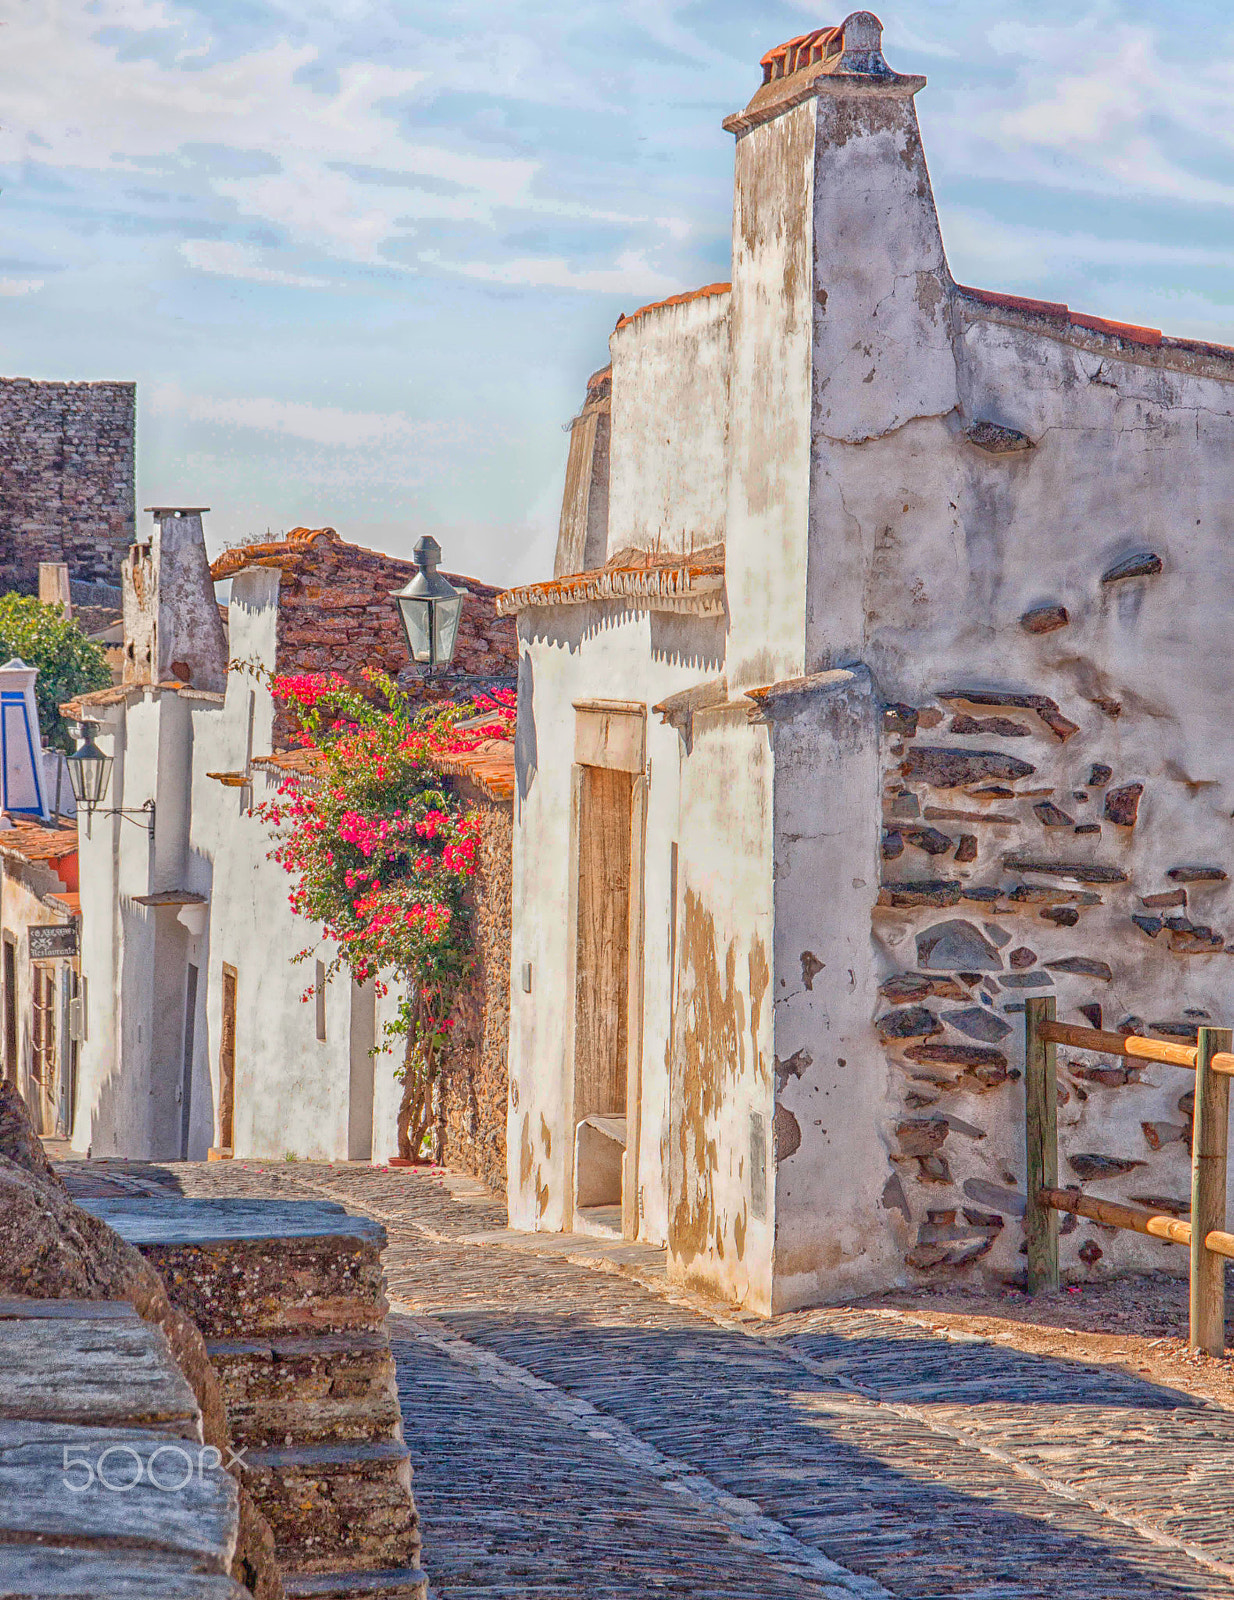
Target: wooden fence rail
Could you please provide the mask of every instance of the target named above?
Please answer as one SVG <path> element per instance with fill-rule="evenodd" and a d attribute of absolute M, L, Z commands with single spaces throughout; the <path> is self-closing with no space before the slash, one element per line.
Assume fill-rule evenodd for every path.
<path fill-rule="evenodd" d="M 1234 1075 L 1234 1034 L 1229 1029 L 1199 1028 L 1196 1047 L 1056 1022 L 1054 998 L 1037 998 L 1026 1001 L 1026 1229 L 1029 1294 L 1059 1287 L 1058 1213 L 1069 1212 L 1112 1226 L 1190 1247 L 1190 1345 L 1214 1355 L 1224 1350 L 1224 1260 L 1234 1258 L 1234 1234 L 1225 1231 L 1230 1078 Z M 1161 1063 L 1194 1071 L 1196 1079 L 1192 1155 L 1191 1222 L 1058 1187 L 1056 1046 L 1061 1044 L 1089 1051 Z"/>

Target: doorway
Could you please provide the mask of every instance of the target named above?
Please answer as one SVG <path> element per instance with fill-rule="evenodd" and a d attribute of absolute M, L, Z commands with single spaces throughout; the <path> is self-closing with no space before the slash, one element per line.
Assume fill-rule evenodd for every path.
<path fill-rule="evenodd" d="M 374 1048 L 376 1040 L 376 996 L 372 980 L 360 985 L 353 980 L 351 986 L 349 1053 L 348 1161 L 371 1161 L 373 1157 L 374 1133 Z"/>
<path fill-rule="evenodd" d="M 16 944 L 13 938 L 6 934 L 3 939 L 3 1027 L 4 1069 L 6 1080 L 15 1088 L 18 1084 L 17 974 Z"/>
<path fill-rule="evenodd" d="M 224 964 L 222 970 L 222 1008 L 219 1067 L 218 1145 L 221 1153 L 231 1155 L 234 1148 L 234 1121 L 236 1054 L 236 1003 L 237 973 L 234 967 Z"/>
<path fill-rule="evenodd" d="M 50 964 L 32 964 L 32 1043 L 30 1108 L 37 1122 L 37 1129 L 41 1134 L 49 1136 L 55 1133 L 58 1102 L 57 1065 L 58 1061 L 56 1016 L 57 988 L 55 968 Z"/>
<path fill-rule="evenodd" d="M 627 1139 L 627 1070 L 630 1017 L 629 999 L 632 819 L 634 773 L 609 767 L 582 766 L 578 804 L 578 849 L 574 1067 L 574 1191 L 575 1225 L 622 1233 L 622 1180 Z"/>
<path fill-rule="evenodd" d="M 182 1066 L 180 1152 L 182 1160 L 189 1160 L 192 1099 L 192 1086 L 195 1045 L 195 1031 L 199 969 L 197 965 L 188 963 L 187 973 Z M 234 1047 L 233 1043 L 233 1081 L 234 1085 Z"/>

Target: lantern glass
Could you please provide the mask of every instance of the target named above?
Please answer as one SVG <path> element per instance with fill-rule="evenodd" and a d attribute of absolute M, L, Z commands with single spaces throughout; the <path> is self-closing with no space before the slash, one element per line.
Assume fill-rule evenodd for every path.
<path fill-rule="evenodd" d="M 421 664 L 432 664 L 432 618 L 433 602 L 427 598 L 400 594 L 397 599 L 404 630 L 413 660 Z"/>
<path fill-rule="evenodd" d="M 105 754 L 94 741 L 95 726 L 83 723 L 77 748 L 65 758 L 75 799 L 86 811 L 91 811 L 101 803 L 107 792 L 113 758 Z"/>
<path fill-rule="evenodd" d="M 437 598 L 433 603 L 434 661 L 448 663 L 452 661 L 455 651 L 463 601 L 463 593 L 458 593 L 452 598 Z"/>

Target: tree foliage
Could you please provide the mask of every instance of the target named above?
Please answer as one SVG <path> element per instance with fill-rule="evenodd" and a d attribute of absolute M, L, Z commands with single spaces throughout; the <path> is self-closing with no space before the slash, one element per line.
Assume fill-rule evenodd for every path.
<path fill-rule="evenodd" d="M 275 835 L 271 854 L 293 878 L 289 901 L 294 911 L 320 926 L 324 940 L 337 946 L 327 972 L 346 969 L 357 982 L 376 979 L 382 993 L 393 975 L 405 988 L 398 1014 L 386 1027 L 387 1038 L 404 1038 L 404 1094 L 399 1120 L 400 1155 L 419 1155 L 432 1122 L 436 1087 L 451 1028 L 450 1012 L 472 965 L 470 880 L 476 872 L 479 818 L 464 807 L 433 758 L 465 752 L 496 732 L 505 732 L 515 712 L 507 697 L 417 712 L 390 677 L 370 670 L 365 691 L 352 687 L 336 673 L 273 677 L 275 699 L 295 715 L 300 744 L 317 752 L 310 776 L 292 775 L 256 810 Z"/>
<path fill-rule="evenodd" d="M 60 606 L 41 603 L 34 597 L 11 593 L 0 595 L 0 662 L 17 656 L 27 665 L 39 668 L 34 688 L 42 733 L 49 742 L 69 751 L 73 748 L 72 736 L 59 710 L 61 703 L 80 694 L 111 686 L 112 674 L 102 651 L 83 634 L 75 622 L 65 618 Z"/>

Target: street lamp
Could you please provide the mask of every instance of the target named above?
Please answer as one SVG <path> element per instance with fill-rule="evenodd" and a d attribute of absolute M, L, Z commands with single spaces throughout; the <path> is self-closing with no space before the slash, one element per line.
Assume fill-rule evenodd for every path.
<path fill-rule="evenodd" d="M 423 536 L 415 547 L 414 558 L 418 571 L 403 589 L 393 593 L 413 660 L 427 669 L 425 675 L 430 678 L 438 667 L 448 668 L 454 656 L 463 602 L 469 591 L 454 586 L 436 570 L 441 559 L 441 548 L 433 536 Z"/>
<path fill-rule="evenodd" d="M 107 792 L 113 759 L 102 751 L 93 740 L 99 729 L 98 723 L 84 721 L 79 724 L 79 741 L 76 749 L 66 757 L 72 789 L 77 802 L 89 815 L 101 804 Z"/>
<path fill-rule="evenodd" d="M 78 805 L 89 819 L 100 808 L 107 792 L 114 758 L 101 750 L 94 741 L 94 736 L 99 730 L 99 723 L 83 720 L 78 725 L 78 747 L 65 757 L 72 789 Z M 151 798 L 139 808 L 109 808 L 101 814 L 133 818 L 142 816 L 152 838 L 154 833 L 155 803 Z"/>

